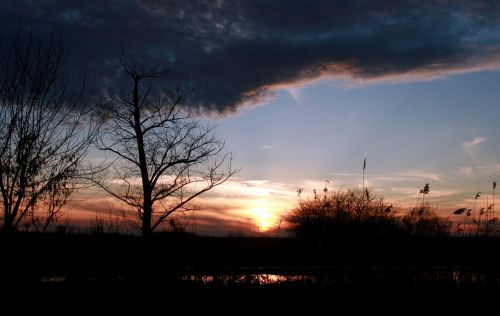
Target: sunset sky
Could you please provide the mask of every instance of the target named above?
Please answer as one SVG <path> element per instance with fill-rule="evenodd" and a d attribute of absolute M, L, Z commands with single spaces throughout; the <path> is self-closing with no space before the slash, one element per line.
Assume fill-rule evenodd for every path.
<path fill-rule="evenodd" d="M 61 32 L 67 54 L 67 66 L 72 78 L 90 77 L 100 88 L 116 87 L 124 79 L 120 76 L 119 59 L 123 54 L 144 65 L 161 62 L 172 67 L 172 82 L 181 82 L 195 90 L 186 105 L 217 126 L 216 133 L 236 155 L 234 164 L 243 168 L 232 180 L 210 192 L 196 202 L 199 208 L 196 213 L 197 233 L 222 235 L 239 232 L 274 231 L 283 217 L 297 204 L 297 189 L 303 188 L 305 197 L 327 185 L 330 190 L 362 186 L 363 158 L 367 158 L 366 185 L 389 201 L 406 209 L 415 203 L 420 188 L 430 182 L 431 191 L 427 198 L 445 214 L 458 207 L 470 207 L 476 192 L 484 192 L 479 202 L 486 205 L 486 196 L 491 194 L 492 182 L 500 179 L 500 3 L 493 1 L 398 1 L 396 5 L 387 1 L 301 1 L 287 0 L 265 1 L 161 1 L 157 0 L 93 1 L 4 1 L 0 5 L 0 41 L 3 46 L 14 38 L 20 22 L 29 23 L 37 36 L 47 37 L 51 31 Z M 96 213 L 115 202 L 102 192 L 90 191 L 73 204 L 74 218 L 94 218 Z"/>

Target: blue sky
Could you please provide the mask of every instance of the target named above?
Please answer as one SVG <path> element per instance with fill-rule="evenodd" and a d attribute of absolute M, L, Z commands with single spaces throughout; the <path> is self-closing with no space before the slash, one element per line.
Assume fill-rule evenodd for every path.
<path fill-rule="evenodd" d="M 402 83 L 369 83 L 353 86 L 346 82 L 329 82 L 294 89 L 300 97 L 296 100 L 288 91 L 282 90 L 267 104 L 218 121 L 218 132 L 234 150 L 245 168 L 240 174 L 246 177 L 263 177 L 272 180 L 318 178 L 328 178 L 331 172 L 358 173 L 364 156 L 369 160 L 369 173 L 384 173 L 407 169 L 427 170 L 436 172 L 451 173 L 460 167 L 476 167 L 486 164 L 499 163 L 500 143 L 500 105 L 500 72 L 484 72 L 456 75 L 434 80 Z M 486 138 L 468 153 L 463 144 L 476 138 Z"/>
<path fill-rule="evenodd" d="M 314 188 L 321 190 L 328 178 L 331 187 L 342 188 L 361 186 L 361 170 L 364 157 L 368 160 L 366 183 L 379 194 L 405 208 L 414 204 L 419 190 L 428 182 L 432 186 L 428 200 L 435 204 L 440 203 L 439 211 L 446 215 L 456 207 L 468 207 L 477 191 L 484 192 L 483 200 L 491 191 L 492 181 L 498 181 L 500 173 L 500 88 L 500 71 L 484 71 L 449 76 L 443 78 L 413 82 L 377 82 L 357 84 L 347 81 L 328 81 L 301 87 L 282 89 L 267 104 L 244 111 L 238 115 L 227 117 L 218 121 L 218 134 L 227 141 L 227 146 L 237 153 L 237 161 L 244 169 L 236 176 L 248 180 L 266 180 L 269 187 L 285 184 L 290 192 L 302 187 L 311 195 Z"/>

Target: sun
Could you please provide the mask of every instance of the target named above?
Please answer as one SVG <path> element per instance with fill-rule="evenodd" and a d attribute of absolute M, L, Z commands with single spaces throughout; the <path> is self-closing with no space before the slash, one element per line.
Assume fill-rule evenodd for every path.
<path fill-rule="evenodd" d="M 258 226 L 259 231 L 266 231 L 271 228 L 272 224 L 272 220 L 273 216 L 268 207 L 256 207 L 251 209 L 254 216 L 256 225 Z"/>

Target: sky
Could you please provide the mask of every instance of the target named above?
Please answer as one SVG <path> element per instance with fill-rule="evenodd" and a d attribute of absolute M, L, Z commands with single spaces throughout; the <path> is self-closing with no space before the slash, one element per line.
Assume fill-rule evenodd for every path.
<path fill-rule="evenodd" d="M 119 62 L 122 55 L 142 66 L 163 63 L 171 67 L 172 82 L 181 82 L 195 90 L 184 106 L 217 126 L 216 134 L 226 141 L 226 148 L 236 154 L 235 164 L 243 168 L 234 178 L 197 200 L 199 210 L 188 228 L 204 234 L 246 234 L 265 231 L 276 233 L 281 220 L 297 205 L 297 190 L 303 187 L 305 199 L 315 190 L 361 187 L 363 160 L 367 159 L 365 184 L 387 200 L 404 208 L 414 205 L 420 188 L 429 183 L 432 191 L 427 198 L 444 216 L 457 207 L 470 207 L 477 192 L 483 192 L 480 203 L 486 204 L 487 195 L 491 195 L 492 183 L 500 178 L 500 3 L 493 1 L 400 1 L 396 4 L 385 1 L 227 1 L 161 1 L 155 0 L 95 1 L 4 1 L 0 4 L 0 35 L 2 46 L 13 39 L 20 24 L 31 25 L 32 32 L 43 39 L 53 32 L 60 33 L 65 45 L 67 69 L 72 78 L 89 77 L 102 89 L 119 87 L 124 80 Z M 100 192 L 74 202 L 75 218 L 92 217 L 114 201 Z"/>

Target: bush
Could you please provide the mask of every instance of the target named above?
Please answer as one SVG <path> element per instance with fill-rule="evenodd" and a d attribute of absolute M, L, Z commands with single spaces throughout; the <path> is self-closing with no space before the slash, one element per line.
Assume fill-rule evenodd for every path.
<path fill-rule="evenodd" d="M 412 235 L 423 236 L 427 236 L 440 237 L 449 235 L 451 225 L 449 221 L 445 218 L 439 216 L 436 212 L 432 210 L 428 207 L 422 207 L 417 209 L 415 208 L 413 209 L 401 219 L 402 224 L 405 231 Z"/>
<path fill-rule="evenodd" d="M 393 235 L 401 231 L 396 212 L 392 206 L 384 203 L 382 198 L 373 197 L 368 190 L 364 192 L 358 189 L 352 189 L 330 193 L 325 188 L 323 197 L 316 196 L 311 200 L 299 200 L 299 205 L 287 219 L 292 225 L 291 231 L 296 237 L 306 239 L 312 239 L 322 241 L 327 241 L 340 236 L 360 237 L 365 236 L 380 236 Z"/>
<path fill-rule="evenodd" d="M 414 209 L 404 216 L 390 204 L 384 203 L 383 198 L 374 196 L 368 190 L 364 192 L 358 189 L 351 189 L 330 193 L 325 188 L 323 196 L 318 197 L 316 193 L 313 199 L 307 200 L 299 199 L 299 205 L 287 219 L 291 226 L 291 233 L 298 238 L 326 242 L 339 238 L 357 238 L 392 237 L 408 235 L 421 236 L 445 236 L 449 234 L 450 224 L 448 220 L 439 216 L 428 207 L 423 207 L 418 210 Z"/>

